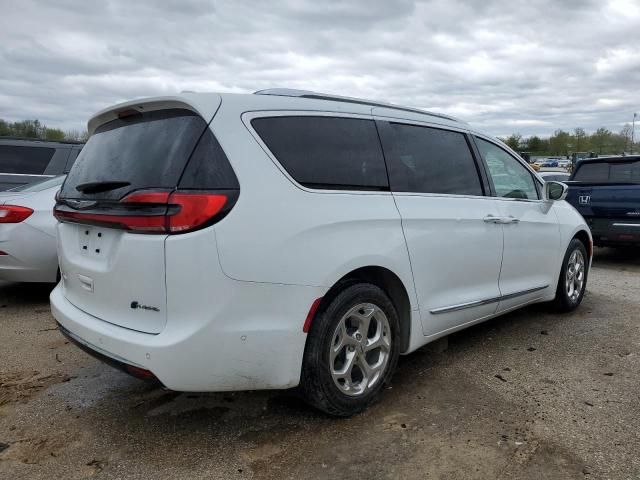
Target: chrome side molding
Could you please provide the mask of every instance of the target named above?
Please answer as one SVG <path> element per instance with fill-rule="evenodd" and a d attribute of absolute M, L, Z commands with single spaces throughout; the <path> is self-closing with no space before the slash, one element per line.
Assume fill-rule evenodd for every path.
<path fill-rule="evenodd" d="M 502 301 L 537 292 L 545 289 L 549 287 L 548 285 L 538 287 L 495 297 L 482 300 L 473 301 L 455 305 L 437 308 L 430 310 L 430 314 L 440 314 L 447 313 L 483 305 L 494 303 Z"/>

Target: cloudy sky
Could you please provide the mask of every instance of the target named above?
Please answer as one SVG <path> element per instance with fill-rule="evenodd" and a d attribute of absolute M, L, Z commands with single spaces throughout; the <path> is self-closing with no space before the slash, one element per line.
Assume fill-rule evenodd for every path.
<path fill-rule="evenodd" d="M 515 132 L 547 135 L 557 128 L 583 127 L 589 132 L 603 125 L 617 132 L 640 108 L 640 0 L 426 0 L 371 0 L 351 1 L 309 0 L 229 1 L 217 0 L 0 0 L 0 118 L 11 120 L 38 118 L 49 126 L 67 129 L 83 129 L 90 114 L 113 103 L 137 97 L 176 93 L 182 90 L 244 92 L 273 87 L 291 87 L 387 101 L 455 115 L 496 136 Z"/>

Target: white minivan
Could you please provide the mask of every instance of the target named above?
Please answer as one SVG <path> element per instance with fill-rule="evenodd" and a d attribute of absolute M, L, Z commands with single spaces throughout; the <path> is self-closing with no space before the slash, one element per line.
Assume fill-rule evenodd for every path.
<path fill-rule="evenodd" d="M 62 280 L 51 294 L 52 310 L 62 332 L 90 353 L 137 376 L 152 378 L 175 391 L 215 391 L 298 388 L 310 404 L 333 415 L 348 416 L 366 408 L 392 376 L 398 358 L 442 336 L 531 303 L 551 301 L 563 312 L 577 308 L 584 294 L 592 250 L 590 231 L 581 216 L 564 201 L 566 185 L 543 181 L 507 146 L 451 117 L 398 106 L 296 90 L 276 89 L 247 94 L 186 94 L 127 102 L 101 111 L 88 122 L 90 137 L 57 196 L 58 252 Z"/>

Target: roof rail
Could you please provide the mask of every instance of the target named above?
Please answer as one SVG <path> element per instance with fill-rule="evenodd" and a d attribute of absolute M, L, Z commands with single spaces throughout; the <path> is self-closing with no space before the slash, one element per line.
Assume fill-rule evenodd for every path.
<path fill-rule="evenodd" d="M 283 88 L 273 88 L 256 91 L 254 94 L 261 95 L 267 95 L 297 97 L 349 103 L 386 108 L 442 118 L 448 120 L 460 123 L 465 123 L 457 118 L 442 114 L 430 112 L 414 108 L 400 106 L 393 104 L 337 95 L 325 94 L 306 90 Z"/>

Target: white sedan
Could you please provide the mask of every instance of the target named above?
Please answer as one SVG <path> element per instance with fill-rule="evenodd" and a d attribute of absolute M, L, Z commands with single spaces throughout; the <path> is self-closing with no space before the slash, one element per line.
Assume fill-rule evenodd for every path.
<path fill-rule="evenodd" d="M 53 216 L 52 211 L 55 201 L 55 195 L 64 181 L 65 176 L 58 176 L 20 187 L 10 191 L 0 193 L 0 280 L 20 282 L 57 282 L 58 264 L 56 248 L 56 233 L 55 228 L 57 221 Z"/>

